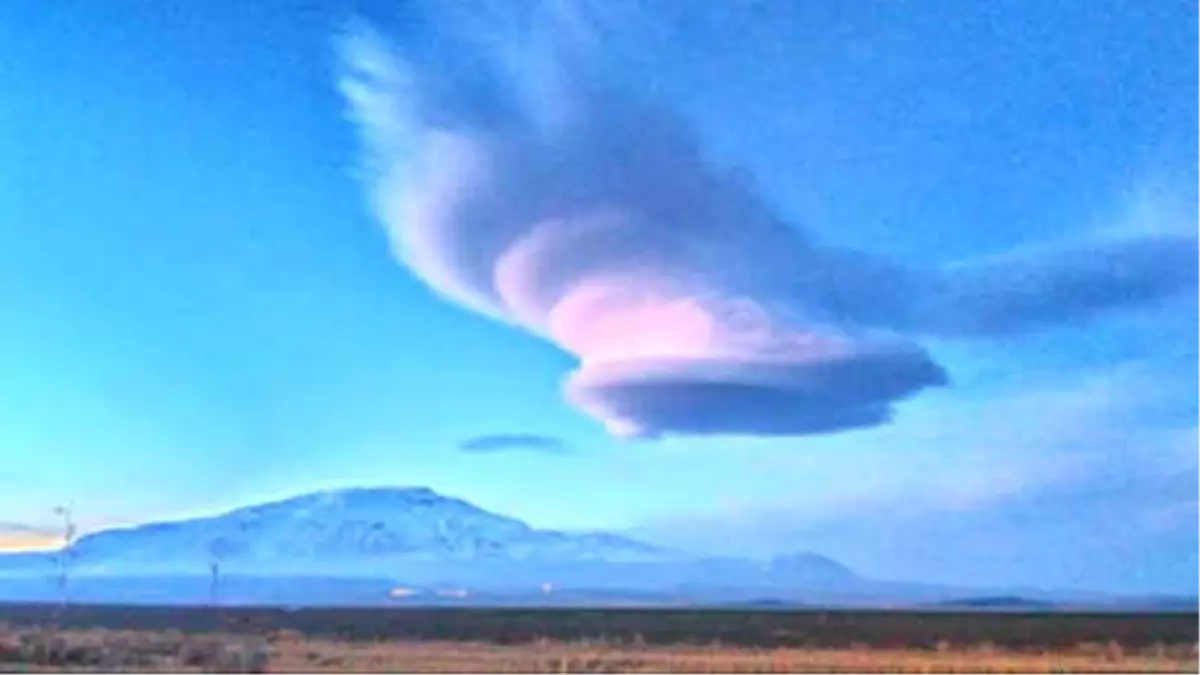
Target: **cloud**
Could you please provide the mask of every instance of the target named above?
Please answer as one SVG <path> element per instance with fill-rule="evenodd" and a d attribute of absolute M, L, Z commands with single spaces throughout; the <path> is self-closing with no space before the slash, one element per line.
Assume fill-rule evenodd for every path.
<path fill-rule="evenodd" d="M 472 437 L 461 442 L 458 447 L 460 451 L 471 453 L 491 453 L 521 451 L 530 451 L 549 454 L 566 454 L 571 450 L 561 439 L 543 435 L 519 433 L 501 433 Z"/>
<path fill-rule="evenodd" d="M 28 535 L 61 536 L 61 531 L 48 527 L 16 522 L 12 522 L 0 521 L 0 536 L 12 534 Z"/>
<path fill-rule="evenodd" d="M 1193 235 L 1167 232 L 1153 235 L 1096 238 L 1088 242 L 1054 246 L 976 260 L 938 270 L 911 270 L 859 252 L 824 251 L 824 260 L 798 282 L 797 301 L 820 307 L 844 322 L 888 328 L 905 334 L 955 338 L 991 338 L 1008 336 L 1055 325 L 1081 322 L 1107 311 L 1148 305 L 1186 290 L 1195 291 L 1197 284 L 1197 238 Z"/>
<path fill-rule="evenodd" d="M 1142 236 L 935 270 L 914 270 L 869 253 L 821 246 L 765 203 L 743 175 L 708 163 L 700 140 L 680 117 L 606 87 L 585 41 L 568 38 L 587 27 L 590 5 L 506 3 L 513 25 L 468 26 L 432 11 L 441 59 L 414 48 L 402 53 L 362 24 L 351 27 L 341 42 L 345 68 L 340 84 L 365 143 L 373 203 L 403 264 L 443 299 L 541 337 L 579 360 L 564 382 L 565 398 L 619 436 L 644 437 L 672 434 L 804 435 L 875 426 L 893 419 L 895 403 L 950 379 L 918 342 L 921 336 L 994 337 L 1087 318 L 1103 311 L 1151 302 L 1197 284 L 1194 236 Z"/>
<path fill-rule="evenodd" d="M 722 554 L 770 555 L 808 549 L 827 554 L 870 576 L 980 586 L 1013 583 L 1028 585 L 1138 591 L 1196 591 L 1196 532 L 1200 520 L 1195 402 L 1180 406 L 1180 393 L 1165 387 L 1163 366 L 1136 363 L 1036 384 L 975 401 L 958 400 L 914 413 L 922 424 L 877 429 L 859 445 L 881 448 L 878 452 L 858 451 L 855 462 L 827 470 L 811 453 L 783 453 L 769 473 L 795 477 L 792 495 L 734 500 L 722 508 L 699 508 L 650 519 L 630 534 L 675 546 Z"/>

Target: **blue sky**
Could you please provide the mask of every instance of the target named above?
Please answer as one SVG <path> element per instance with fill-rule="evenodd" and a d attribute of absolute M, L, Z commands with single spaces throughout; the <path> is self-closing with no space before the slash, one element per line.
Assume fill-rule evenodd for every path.
<path fill-rule="evenodd" d="M 425 485 L 543 526 L 618 529 L 702 549 L 818 550 L 873 576 L 979 583 L 1024 583 L 1132 590 L 1197 590 L 1195 3 L 718 3 L 579 4 L 543 17 L 521 3 L 494 3 L 509 20 L 424 11 L 412 3 L 151 3 L 24 2 L 0 6 L 0 13 L 0 295 L 0 521 L 49 524 L 52 505 L 71 501 L 85 526 L 184 516 L 314 489 L 359 484 Z M 624 209 L 656 207 L 687 221 L 693 200 L 671 198 L 675 175 L 717 181 L 711 212 L 778 219 L 677 240 L 678 223 L 621 225 L 621 237 L 537 263 L 565 278 L 587 266 L 617 269 L 639 245 L 658 265 L 634 281 L 712 304 L 655 304 L 637 315 L 589 310 L 520 314 L 507 294 L 489 307 L 472 306 L 466 251 L 502 228 L 436 235 L 381 207 L 380 194 L 437 221 L 422 169 L 457 177 L 422 140 L 435 119 L 453 119 L 460 139 L 560 168 L 535 181 L 501 152 L 498 202 L 460 202 L 489 216 L 546 207 L 540 196 L 592 191 Z M 670 371 L 675 385 L 637 396 L 606 359 L 628 334 L 725 314 L 730 298 L 750 297 L 773 339 L 790 346 L 800 332 L 853 354 L 837 372 L 894 385 L 906 395 L 835 410 L 824 403 L 851 395 L 834 382 L 803 422 L 764 414 L 766 398 L 715 398 L 692 385 L 708 372 Z M 773 397 L 774 376 L 745 370 L 747 344 L 735 334 L 709 354 L 737 384 Z M 802 303 L 761 279 L 789 269 L 830 273 Z M 411 92 L 346 74 L 373 58 L 412 79 Z M 662 138 L 647 130 L 633 99 L 666 111 Z M 760 256 L 737 257 L 712 244 L 733 230 Z M 720 279 L 696 294 L 665 268 Z M 783 234 L 817 243 L 767 249 L 752 239 Z M 914 299 L 898 288 L 937 286 L 922 270 L 946 270 L 947 283 Z M 811 420 L 863 419 L 871 423 L 817 433 Z M 625 193 L 598 179 L 612 166 L 632 184 Z M 672 257 L 676 240 L 694 248 L 704 265 Z M 364 98 L 347 100 L 346 84 L 359 81 Z M 669 346 L 699 349 L 688 332 Z M 552 296 L 543 283 L 523 301 Z"/>

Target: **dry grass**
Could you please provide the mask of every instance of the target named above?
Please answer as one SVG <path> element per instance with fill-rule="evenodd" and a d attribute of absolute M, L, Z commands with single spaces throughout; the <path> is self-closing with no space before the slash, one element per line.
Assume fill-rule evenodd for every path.
<path fill-rule="evenodd" d="M 142 631 L 17 629 L 0 626 L 0 672 L 90 671 L 263 672 L 363 672 L 574 673 L 578 672 L 695 673 L 884 672 L 928 673 L 933 672 L 1199 672 L 1195 645 L 1158 646 L 1131 654 L 1116 644 L 1083 644 L 1070 649 L 1039 653 L 1002 650 L 988 645 L 962 646 L 943 644 L 932 650 L 874 649 L 758 649 L 715 646 L 667 646 L 543 641 L 521 645 L 406 641 L 350 642 L 310 638 L 291 630 L 260 636 L 200 634 L 187 635 L 176 630 Z"/>

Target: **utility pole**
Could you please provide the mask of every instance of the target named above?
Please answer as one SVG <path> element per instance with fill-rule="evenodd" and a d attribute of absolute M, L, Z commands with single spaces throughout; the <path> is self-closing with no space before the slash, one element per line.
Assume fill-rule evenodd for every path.
<path fill-rule="evenodd" d="M 64 611 L 68 603 L 68 590 L 70 557 L 73 553 L 72 548 L 77 530 L 73 518 L 72 509 L 68 506 L 59 506 L 54 508 L 53 513 L 62 519 L 62 545 L 56 557 L 58 565 L 58 576 L 57 583 L 59 594 L 59 604 L 60 612 Z"/>
<path fill-rule="evenodd" d="M 210 581 L 210 604 L 214 606 L 218 605 L 220 601 L 221 563 L 233 553 L 237 548 L 233 541 L 225 536 L 218 536 L 209 542 L 208 550 L 210 557 L 209 561 Z"/>
<path fill-rule="evenodd" d="M 215 560 L 210 561 L 210 572 L 211 576 L 210 587 L 210 605 L 214 606 L 214 607 L 218 605 L 218 600 L 219 576 L 220 572 L 219 567 L 219 561 Z"/>

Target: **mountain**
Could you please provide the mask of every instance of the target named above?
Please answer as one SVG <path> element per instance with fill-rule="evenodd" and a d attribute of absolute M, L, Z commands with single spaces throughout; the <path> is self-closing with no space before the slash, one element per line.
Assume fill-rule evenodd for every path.
<path fill-rule="evenodd" d="M 223 602 L 281 604 L 499 604 L 520 605 L 661 604 L 908 606 L 958 599 L 1018 595 L 1033 602 L 1105 603 L 1104 595 L 953 588 L 937 585 L 864 579 L 834 560 L 810 553 L 779 556 L 768 561 L 694 554 L 603 532 L 580 533 L 541 529 L 425 488 L 384 487 L 325 491 L 232 510 L 215 516 L 102 531 L 81 537 L 66 552 L 0 554 L 0 601 L 59 598 L 58 561 L 68 560 L 70 594 L 76 601 L 185 603 L 210 602 L 219 589 Z"/>
<path fill-rule="evenodd" d="M 65 553 L 75 594 L 100 597 L 107 593 L 127 597 L 203 597 L 215 565 L 228 590 L 241 578 L 242 597 L 360 597 L 365 580 L 371 580 L 382 599 L 389 590 L 404 588 L 402 596 L 448 601 L 462 596 L 502 598 L 509 603 L 584 600 L 668 602 L 683 598 L 739 601 L 751 597 L 774 597 L 801 589 L 804 593 L 856 590 L 864 583 L 853 572 L 829 559 L 809 554 L 780 557 L 768 562 L 698 555 L 603 532 L 577 533 L 535 528 L 517 519 L 489 512 L 463 500 L 418 488 L 359 488 L 319 492 L 242 508 L 215 516 L 102 531 L 81 537 Z M 60 554 L 0 555 L 0 598 L 52 593 Z"/>
<path fill-rule="evenodd" d="M 239 509 L 212 517 L 102 531 L 79 538 L 71 550 L 74 566 L 103 572 L 129 568 L 159 572 L 187 567 L 206 570 L 213 561 L 224 567 L 282 572 L 328 573 L 330 569 L 352 572 L 366 568 L 377 574 L 382 565 L 417 564 L 577 563 L 591 561 L 614 562 L 657 562 L 681 559 L 685 554 L 605 533 L 568 533 L 534 528 L 516 519 L 492 513 L 462 500 L 438 494 L 427 488 L 359 488 L 321 492 Z"/>

